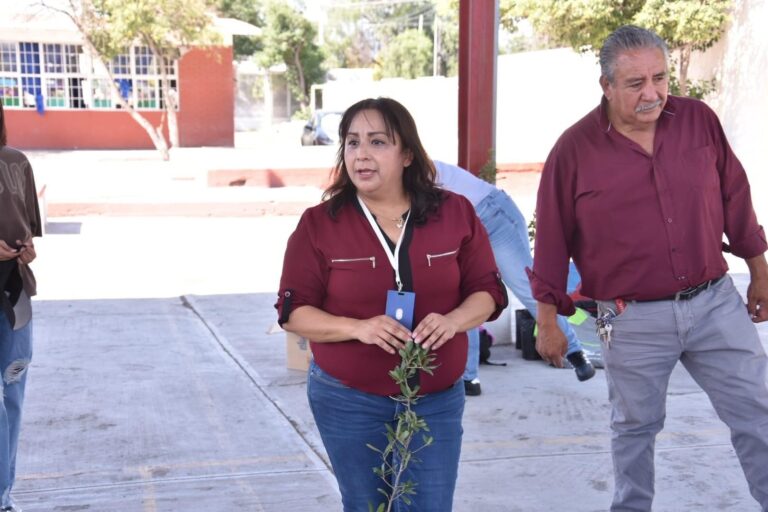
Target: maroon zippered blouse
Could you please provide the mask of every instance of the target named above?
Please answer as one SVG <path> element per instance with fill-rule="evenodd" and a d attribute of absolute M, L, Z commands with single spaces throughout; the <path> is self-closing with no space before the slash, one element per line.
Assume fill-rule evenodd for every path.
<path fill-rule="evenodd" d="M 362 319 L 384 314 L 387 290 L 395 289 L 394 272 L 380 243 L 362 212 L 352 204 L 343 205 L 334 220 L 329 216 L 326 204 L 320 204 L 305 211 L 288 242 L 276 307 L 282 320 L 287 319 L 291 311 L 302 305 L 311 305 L 333 315 Z M 488 291 L 498 306 L 490 320 L 497 317 L 507 304 L 506 291 L 499 275 L 487 236 L 469 200 L 459 195 L 444 191 L 446 197 L 439 209 L 424 225 L 414 225 L 409 245 L 400 249 L 409 258 L 412 286 L 415 295 L 414 328 L 430 312 L 448 313 L 476 291 Z M 310 341 L 315 362 L 325 371 L 352 388 L 379 395 L 393 395 L 401 392 L 388 374 L 399 362 L 399 355 L 390 355 L 379 347 L 352 340 L 345 342 L 322 343 Z M 466 365 L 467 339 L 465 332 L 458 334 L 435 352 L 437 368 L 433 375 L 421 374 L 421 391 L 427 393 L 446 390 L 460 378 Z"/>

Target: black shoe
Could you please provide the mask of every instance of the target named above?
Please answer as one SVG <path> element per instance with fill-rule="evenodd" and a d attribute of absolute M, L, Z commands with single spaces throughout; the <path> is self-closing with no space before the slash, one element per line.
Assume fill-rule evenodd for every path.
<path fill-rule="evenodd" d="M 596 373 L 594 367 L 583 351 L 577 351 L 566 356 L 566 358 L 572 365 L 579 381 L 585 381 L 593 377 Z"/>
<path fill-rule="evenodd" d="M 481 394 L 481 387 L 479 379 L 474 379 L 470 381 L 464 379 L 464 387 L 466 396 L 477 396 Z"/>

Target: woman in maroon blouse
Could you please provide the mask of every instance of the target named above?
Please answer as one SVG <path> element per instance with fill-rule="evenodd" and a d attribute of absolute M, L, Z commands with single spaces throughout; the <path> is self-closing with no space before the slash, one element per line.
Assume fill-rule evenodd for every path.
<path fill-rule="evenodd" d="M 372 468 L 381 466 L 381 458 L 368 444 L 381 448 L 386 445 L 385 424 L 393 424 L 400 405 L 390 397 L 400 391 L 388 373 L 400 362 L 398 351 L 410 338 L 435 354 L 436 371 L 419 375 L 421 396 L 415 412 L 426 420 L 434 441 L 409 468 L 408 478 L 418 483 L 413 508 L 423 511 L 451 511 L 461 443 L 464 392 L 461 380 L 467 353 L 466 331 L 498 316 L 508 301 L 495 264 L 488 239 L 468 199 L 440 189 L 434 183 L 435 170 L 420 141 L 413 119 L 404 107 L 393 99 L 381 98 L 360 101 L 346 111 L 340 125 L 340 144 L 332 185 L 326 190 L 324 202 L 305 211 L 287 246 L 277 306 L 282 327 L 310 339 L 314 358 L 308 376 L 308 395 L 312 411 L 339 484 L 345 511 L 365 511 L 383 499 L 376 489 L 384 485 Z M 386 314 L 388 292 L 398 291 L 413 299 L 411 326 L 405 326 Z"/>

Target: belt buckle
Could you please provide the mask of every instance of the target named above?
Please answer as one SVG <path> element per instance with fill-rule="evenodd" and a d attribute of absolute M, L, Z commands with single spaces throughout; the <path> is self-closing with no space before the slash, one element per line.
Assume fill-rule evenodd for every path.
<path fill-rule="evenodd" d="M 675 301 L 682 300 L 686 300 L 691 299 L 699 294 L 703 291 L 708 290 L 712 284 L 712 280 L 709 280 L 694 287 L 690 287 L 684 290 L 677 292 L 674 299 Z"/>

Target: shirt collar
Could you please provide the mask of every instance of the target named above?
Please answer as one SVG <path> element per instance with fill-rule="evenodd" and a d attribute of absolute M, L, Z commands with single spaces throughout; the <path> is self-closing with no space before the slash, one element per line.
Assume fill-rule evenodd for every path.
<path fill-rule="evenodd" d="M 612 125 L 608 117 L 608 101 L 604 94 L 598 107 L 598 120 L 600 129 L 605 133 L 611 132 Z M 661 115 L 658 120 L 659 124 L 672 121 L 676 113 L 675 97 L 671 95 L 668 95 Z"/>
<path fill-rule="evenodd" d="M 610 120 L 608 118 L 608 105 L 607 98 L 603 94 L 598 109 L 598 120 L 601 131 L 605 133 L 609 132 L 612 128 Z"/>

